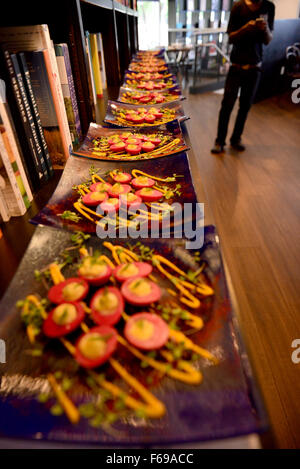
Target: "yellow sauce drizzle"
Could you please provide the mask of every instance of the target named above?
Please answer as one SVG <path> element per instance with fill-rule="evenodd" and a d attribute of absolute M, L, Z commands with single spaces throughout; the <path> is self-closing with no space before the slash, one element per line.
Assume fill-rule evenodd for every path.
<path fill-rule="evenodd" d="M 80 419 L 80 415 L 78 410 L 76 407 L 57 382 L 55 378 L 52 374 L 48 374 L 47 378 L 56 396 L 59 403 L 60 403 L 64 410 L 71 423 L 76 424 Z"/>
<path fill-rule="evenodd" d="M 173 378 L 189 384 L 199 384 L 202 380 L 202 374 L 198 371 L 193 368 L 189 363 L 181 360 L 178 361 L 178 368 L 169 368 L 169 365 L 164 363 L 159 362 L 156 360 L 147 356 L 142 353 L 137 349 L 129 344 L 123 337 L 118 335 L 118 341 L 125 347 L 134 355 L 141 360 L 149 364 L 150 366 L 164 374 L 166 374 Z"/>

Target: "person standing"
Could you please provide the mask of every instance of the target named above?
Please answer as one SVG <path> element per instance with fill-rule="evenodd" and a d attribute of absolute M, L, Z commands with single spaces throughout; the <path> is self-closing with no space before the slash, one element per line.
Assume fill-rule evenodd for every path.
<path fill-rule="evenodd" d="M 214 146 L 210 151 L 216 155 L 224 151 L 230 116 L 240 89 L 239 108 L 233 132 L 230 139 L 231 147 L 239 151 L 245 150 L 245 146 L 241 143 L 241 138 L 246 120 L 256 92 L 260 77 L 263 51 L 263 44 L 267 45 L 272 39 L 272 34 L 274 22 L 275 8 L 274 4 L 267 0 L 241 0 L 233 4 L 228 25 L 227 33 L 229 36 L 229 42 L 233 45 L 230 58 L 231 64 L 226 80 L 223 98 L 219 115 L 217 135 Z"/>

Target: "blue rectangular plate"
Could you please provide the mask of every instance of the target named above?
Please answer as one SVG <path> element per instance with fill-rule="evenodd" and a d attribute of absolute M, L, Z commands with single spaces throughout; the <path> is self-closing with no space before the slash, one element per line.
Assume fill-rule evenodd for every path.
<path fill-rule="evenodd" d="M 167 415 L 161 419 L 148 421 L 134 416 L 115 423 L 109 431 L 91 428 L 83 418 L 77 426 L 71 425 L 65 417 L 53 417 L 44 405 L 37 402 L 35 395 L 42 387 L 43 381 L 40 371 L 43 367 L 42 359 L 30 357 L 23 352 L 29 345 L 15 305 L 16 300 L 34 292 L 44 295 L 43 287 L 34 279 L 33 271 L 47 265 L 69 244 L 70 233 L 47 227 L 38 227 L 27 251 L 13 280 L 0 305 L 0 337 L 7 341 L 7 363 L 0 365 L 1 380 L 0 391 L 0 436 L 5 437 L 85 443 L 94 443 L 100 445 L 158 445 L 195 442 L 237 436 L 265 430 L 267 425 L 266 414 L 254 382 L 247 355 L 241 342 L 236 318 L 231 305 L 215 226 L 206 226 L 201 256 L 206 262 L 205 274 L 215 291 L 215 295 L 202 303 L 200 311 L 206 323 L 203 330 L 192 335 L 191 339 L 220 358 L 220 364 L 214 367 L 204 359 L 199 359 L 197 366 L 203 371 L 203 383 L 193 386 L 165 378 L 151 391 L 167 405 Z M 172 239 L 148 240 L 143 243 L 171 260 L 184 270 L 191 268 L 191 253 L 185 249 L 185 239 Z M 93 235 L 87 243 L 95 248 L 102 250 L 102 241 Z M 120 244 L 131 240 L 116 240 Z M 167 288 L 163 280 L 160 287 Z"/>

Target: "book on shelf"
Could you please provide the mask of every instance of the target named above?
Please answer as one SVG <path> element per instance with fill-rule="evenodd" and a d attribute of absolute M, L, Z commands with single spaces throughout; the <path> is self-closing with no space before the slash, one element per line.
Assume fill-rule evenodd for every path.
<path fill-rule="evenodd" d="M 97 103 L 97 99 L 96 90 L 93 72 L 92 64 L 91 51 L 89 33 L 87 30 L 85 33 L 86 51 L 88 59 L 89 77 L 89 85 L 90 91 L 93 97 L 93 103 L 95 104 Z"/>
<path fill-rule="evenodd" d="M 23 153 L 26 163 L 27 168 L 33 188 L 35 189 L 39 188 L 44 178 L 40 165 L 30 123 L 28 119 L 18 82 L 10 56 L 9 52 L 0 48 L 2 63 L 3 61 L 3 70 L 6 86 L 6 96 L 13 116 L 18 137 L 22 143 Z"/>
<path fill-rule="evenodd" d="M 43 51 L 47 73 L 50 85 L 57 121 L 59 128 L 62 146 L 63 161 L 59 161 L 59 166 L 63 166 L 70 153 L 72 147 L 72 143 L 68 123 L 59 76 L 53 43 L 50 36 L 48 26 L 44 24 L 40 25 L 36 25 L 11 27 L 0 28 L 0 42 L 5 42 L 8 46 L 8 51 L 14 53 L 18 52 L 37 51 Z"/>
<path fill-rule="evenodd" d="M 29 98 L 26 91 L 24 82 L 16 54 L 10 54 L 5 50 L 5 55 L 9 68 L 12 64 L 17 81 L 23 105 L 30 128 L 36 152 L 37 158 L 37 169 L 42 175 L 41 180 L 47 181 L 49 178 L 49 174 L 47 168 L 45 157 L 40 138 L 32 110 L 29 102 Z M 10 63 L 8 56 L 10 55 Z"/>
<path fill-rule="evenodd" d="M 107 85 L 106 72 L 105 65 L 104 52 L 103 45 L 102 34 L 101 33 L 97 33 L 97 41 L 99 60 L 100 66 L 100 70 L 102 86 L 103 89 L 107 89 Z"/>
<path fill-rule="evenodd" d="M 103 96 L 103 91 L 101 77 L 99 58 L 98 48 L 97 41 L 97 35 L 94 33 L 90 33 L 91 58 L 92 60 L 92 67 L 94 78 L 96 90 L 96 94 L 98 98 L 104 97 Z"/>
<path fill-rule="evenodd" d="M 45 160 L 47 172 L 49 177 L 52 177 L 54 173 L 53 167 L 48 148 L 45 138 L 43 129 L 38 108 L 31 82 L 30 74 L 28 68 L 24 52 L 19 52 L 18 57 L 19 63 L 25 86 L 32 113 L 36 126 L 38 134 L 39 140 L 40 140 Z"/>
<path fill-rule="evenodd" d="M 49 151 L 53 167 L 62 167 L 65 160 L 61 135 L 58 123 L 49 80 L 43 50 L 38 51 L 29 51 L 24 53 L 30 76 L 31 83 L 38 108 L 42 126 Z"/>
<path fill-rule="evenodd" d="M 31 191 L 28 196 L 26 189 L 26 184 L 24 184 L 24 179 L 22 178 L 22 174 L 18 165 L 16 161 L 12 146 L 11 146 L 8 134 L 2 122 L 0 120 L 0 149 L 3 163 L 5 167 L 16 196 L 20 202 L 20 208 L 21 212 L 25 207 L 26 210 L 30 207 L 32 198 Z"/>
<path fill-rule="evenodd" d="M 78 144 L 81 139 L 82 134 L 79 113 L 73 77 L 69 54 L 68 47 L 66 43 L 60 44 L 55 44 L 55 51 L 59 74 L 64 100 L 70 131 L 73 145 Z"/>
<path fill-rule="evenodd" d="M 21 193 L 20 186 L 20 182 L 18 182 L 16 176 L 15 171 L 11 163 L 3 138 L 2 128 L 0 125 L 0 155 L 1 163 L 0 174 L 2 178 L 2 192 L 1 196 L 5 201 L 8 208 L 9 217 L 12 216 L 19 216 L 24 215 L 29 207 L 30 203 L 26 196 L 24 185 Z"/>
<path fill-rule="evenodd" d="M 0 80 L 0 122 L 3 126 L 5 131 L 5 135 L 9 143 L 11 150 L 11 163 L 14 165 L 15 169 L 19 174 L 25 189 L 29 201 L 33 201 L 33 196 L 31 187 L 30 182 L 30 176 L 28 172 L 26 164 L 18 138 L 14 124 L 8 104 L 6 100 L 6 88 L 4 80 Z"/>
<path fill-rule="evenodd" d="M 9 221 L 11 216 L 10 213 L 9 209 L 6 202 L 5 195 L 4 190 L 5 192 L 6 183 L 4 177 L 1 175 L 3 166 L 2 162 L 0 157 L 0 220 L 4 222 L 5 222 Z"/>

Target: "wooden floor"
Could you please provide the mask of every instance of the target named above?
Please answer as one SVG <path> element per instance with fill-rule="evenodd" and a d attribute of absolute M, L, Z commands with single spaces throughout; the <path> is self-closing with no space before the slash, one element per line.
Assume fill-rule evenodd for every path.
<path fill-rule="evenodd" d="M 300 365 L 293 364 L 291 358 L 291 342 L 300 337 L 300 105 L 291 104 L 290 96 L 281 96 L 255 104 L 251 109 L 244 135 L 244 142 L 248 149 L 240 154 L 228 148 L 224 156 L 214 156 L 209 152 L 215 138 L 218 112 L 222 96 L 214 93 L 190 95 L 184 103 L 184 110 L 191 118 L 187 124 L 200 175 L 211 211 L 220 235 L 223 254 L 229 270 L 238 302 L 240 321 L 243 333 L 271 421 L 276 446 L 282 448 L 300 448 Z M 267 439 L 264 446 L 273 445 Z M 231 121 L 231 129 L 236 108 Z"/>

